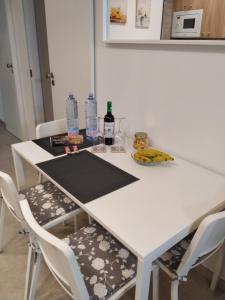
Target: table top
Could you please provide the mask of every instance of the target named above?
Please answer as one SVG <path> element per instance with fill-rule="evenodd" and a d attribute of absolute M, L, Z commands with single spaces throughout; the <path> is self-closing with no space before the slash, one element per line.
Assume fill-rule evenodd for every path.
<path fill-rule="evenodd" d="M 101 197 L 86 204 L 81 203 L 61 187 L 59 187 L 89 214 L 117 238 L 141 259 L 145 259 L 154 260 L 197 227 L 202 219 L 208 214 L 219 211 L 225 207 L 225 177 L 217 174 L 206 169 L 176 157 L 174 161 L 163 164 L 148 166 L 143 166 L 138 164 L 132 159 L 129 151 L 126 153 L 111 153 L 109 152 L 96 155 L 140 179 L 133 183 L 111 193 Z M 50 159 L 54 159 L 55 157 L 30 141 L 12 145 L 14 151 L 24 159 L 37 168 L 36 164 Z"/>

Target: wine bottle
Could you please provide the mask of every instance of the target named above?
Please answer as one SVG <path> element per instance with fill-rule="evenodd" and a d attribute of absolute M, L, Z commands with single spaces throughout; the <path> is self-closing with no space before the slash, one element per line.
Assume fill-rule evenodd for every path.
<path fill-rule="evenodd" d="M 114 141 L 114 117 L 112 113 L 112 103 L 113 102 L 109 101 L 107 103 L 107 113 L 104 118 L 104 141 L 105 145 L 113 145 Z"/>

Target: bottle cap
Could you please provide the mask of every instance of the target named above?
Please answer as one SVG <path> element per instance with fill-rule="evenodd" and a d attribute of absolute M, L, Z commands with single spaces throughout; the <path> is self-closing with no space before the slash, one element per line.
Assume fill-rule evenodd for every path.
<path fill-rule="evenodd" d="M 74 94 L 73 93 L 69 93 L 69 97 L 67 98 L 71 99 L 75 99 Z"/>
<path fill-rule="evenodd" d="M 107 101 L 107 111 L 110 111 L 111 113 L 112 107 L 112 101 Z"/>
<path fill-rule="evenodd" d="M 89 93 L 88 99 L 89 99 L 93 100 L 94 98 L 94 94 L 93 93 Z"/>
<path fill-rule="evenodd" d="M 135 138 L 139 138 L 143 139 L 147 138 L 147 133 L 145 132 L 136 132 L 135 134 Z"/>

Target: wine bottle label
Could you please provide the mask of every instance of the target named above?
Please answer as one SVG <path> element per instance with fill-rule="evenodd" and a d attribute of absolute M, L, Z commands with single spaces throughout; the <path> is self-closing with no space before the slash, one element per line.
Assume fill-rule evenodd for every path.
<path fill-rule="evenodd" d="M 114 122 L 105 122 L 104 125 L 104 137 L 107 138 L 114 138 Z"/>

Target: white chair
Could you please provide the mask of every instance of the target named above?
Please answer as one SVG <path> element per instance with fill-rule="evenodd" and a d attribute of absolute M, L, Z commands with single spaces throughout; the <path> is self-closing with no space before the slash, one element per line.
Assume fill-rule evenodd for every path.
<path fill-rule="evenodd" d="M 0 186 L 1 198 L 0 196 L 1 201 L 0 222 L 0 252 L 4 251 L 3 250 L 3 245 L 4 227 L 5 215 L 5 211 L 6 205 L 10 211 L 17 220 L 22 224 L 23 220 L 23 218 L 19 204 L 19 196 L 10 176 L 7 175 L 7 174 L 0 171 Z"/>
<path fill-rule="evenodd" d="M 27 227 L 23 217 L 19 203 L 23 199 L 27 199 L 32 210 L 35 219 L 43 228 L 48 229 L 73 217 L 75 220 L 75 230 L 77 226 L 76 221 L 76 217 L 82 210 L 77 205 L 50 182 L 46 182 L 33 187 L 29 188 L 18 194 L 15 186 L 10 176 L 5 173 L 0 171 L 0 191 L 2 195 L 0 218 L 0 253 L 3 248 L 3 237 L 5 213 L 5 207 L 8 207 L 9 210 L 22 225 L 24 231 L 27 232 Z M 30 241 L 28 255 L 28 266 L 25 290 L 25 299 L 27 299 L 30 278 L 32 254 L 33 252 L 37 257 L 37 250 L 33 241 L 34 237 L 30 235 Z M 36 265 L 35 273 L 37 277 L 40 262 L 40 258 Z"/>
<path fill-rule="evenodd" d="M 36 138 L 38 139 L 46 137 L 64 133 L 67 132 L 67 122 L 65 118 L 63 119 L 61 119 L 42 123 L 36 126 Z M 42 175 L 40 172 L 38 175 L 38 182 L 41 183 L 42 181 Z"/>
<path fill-rule="evenodd" d="M 67 122 L 65 118 L 64 119 L 60 119 L 52 121 L 47 122 L 37 125 L 36 130 L 36 137 L 37 139 L 41 138 L 55 135 L 60 134 L 67 132 Z"/>
<path fill-rule="evenodd" d="M 136 270 L 137 262 L 136 257 L 132 254 L 112 236 L 97 223 L 92 223 L 89 227 L 85 227 L 61 240 L 57 238 L 39 226 L 33 217 L 26 200 L 22 200 L 20 203 L 23 216 L 34 235 L 44 257 L 46 263 L 55 278 L 63 288 L 74 300 L 107 299 L 114 300 L 119 298 L 129 289 L 135 285 L 136 281 Z M 32 285 L 31 295 L 34 297 L 35 283 L 35 278 Z"/>
<path fill-rule="evenodd" d="M 50 136 L 53 136 L 58 134 L 62 134 L 67 132 L 67 122 L 66 118 L 62 118 L 64 119 L 60 119 L 42 123 L 36 126 L 36 138 L 42 138 Z M 38 183 L 41 183 L 43 179 L 43 177 L 41 173 L 39 173 L 38 176 Z M 93 222 L 90 216 L 88 216 L 89 223 Z"/>
<path fill-rule="evenodd" d="M 215 253 L 219 251 L 218 261 L 217 261 L 215 270 L 211 284 L 211 290 L 214 290 L 218 281 L 221 269 L 223 265 L 224 250 L 223 245 L 225 238 L 225 211 L 224 211 L 206 217 L 201 223 L 195 234 L 190 235 L 186 238 L 177 244 L 165 253 L 157 260 L 155 264 L 169 275 L 171 279 L 171 300 L 178 300 L 178 287 L 180 281 L 187 281 L 187 276 L 190 270 L 195 267 L 204 262 Z M 155 269 L 156 274 L 153 278 L 153 286 L 158 287 L 158 272 L 156 268 Z"/>

